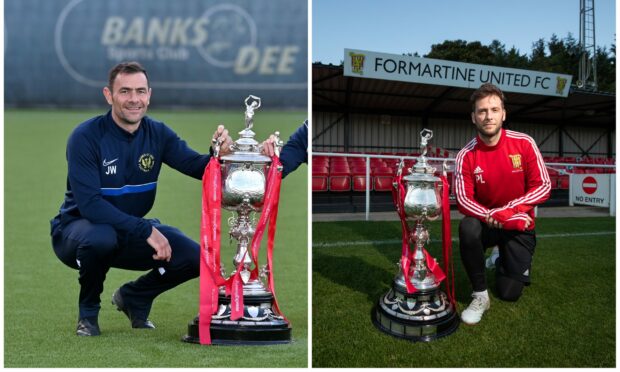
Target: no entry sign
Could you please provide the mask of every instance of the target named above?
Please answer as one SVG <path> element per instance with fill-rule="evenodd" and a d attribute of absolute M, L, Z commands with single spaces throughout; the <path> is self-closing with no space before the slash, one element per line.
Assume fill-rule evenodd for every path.
<path fill-rule="evenodd" d="M 597 188 L 597 182 L 595 178 L 591 176 L 588 176 L 583 179 L 582 186 L 583 190 L 586 194 L 590 195 L 596 192 Z"/>
<path fill-rule="evenodd" d="M 569 205 L 577 204 L 611 208 L 615 203 L 615 174 L 571 174 L 569 184 Z"/>

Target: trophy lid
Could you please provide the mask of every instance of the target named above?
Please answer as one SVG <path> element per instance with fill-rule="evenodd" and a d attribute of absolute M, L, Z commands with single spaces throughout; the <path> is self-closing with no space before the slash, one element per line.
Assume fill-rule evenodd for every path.
<path fill-rule="evenodd" d="M 434 176 L 436 169 L 427 163 L 426 154 L 428 150 L 427 146 L 428 142 L 433 136 L 433 132 L 428 129 L 424 129 L 420 132 L 421 138 L 420 146 L 421 150 L 421 154 L 416 163 L 410 170 L 410 174 L 403 177 L 403 181 L 412 182 L 420 181 L 427 182 L 436 182 L 441 181 L 439 177 Z"/>
<path fill-rule="evenodd" d="M 245 122 L 246 128 L 240 132 L 239 131 L 240 138 L 231 145 L 231 153 L 220 157 L 224 162 L 240 162 L 263 163 L 271 163 L 271 157 L 261 154 L 259 144 L 254 138 L 255 134 L 251 129 L 253 126 L 253 121 L 254 111 L 261 106 L 261 98 L 251 95 L 245 99 L 246 108 L 245 115 Z"/>
<path fill-rule="evenodd" d="M 420 181 L 427 182 L 439 182 L 440 178 L 435 176 L 431 173 L 418 173 L 414 171 L 416 170 L 412 170 L 412 172 L 408 175 L 404 176 L 403 179 L 407 182 L 416 182 Z"/>

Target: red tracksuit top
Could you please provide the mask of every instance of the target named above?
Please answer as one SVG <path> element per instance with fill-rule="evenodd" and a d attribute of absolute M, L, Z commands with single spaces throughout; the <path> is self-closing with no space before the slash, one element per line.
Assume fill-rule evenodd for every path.
<path fill-rule="evenodd" d="M 486 213 L 490 213 L 492 217 L 504 225 L 504 229 L 524 231 L 526 213 L 534 220 L 534 206 L 543 202 L 549 198 L 551 188 L 549 176 L 541 155 L 533 139 L 527 135 L 514 131 L 501 129 L 500 141 L 494 146 L 486 146 L 478 136 L 469 142 L 458 154 L 456 160 L 456 172 L 455 191 L 459 211 L 465 215 L 475 217 L 484 222 Z M 534 222 L 527 229 L 534 229 Z"/>

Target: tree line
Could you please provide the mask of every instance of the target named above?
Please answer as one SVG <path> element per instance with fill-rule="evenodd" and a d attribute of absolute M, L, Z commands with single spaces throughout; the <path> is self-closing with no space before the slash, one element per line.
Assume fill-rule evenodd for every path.
<path fill-rule="evenodd" d="M 554 33 L 547 42 L 543 37 L 532 44 L 531 54 L 522 54 L 514 46 L 507 50 L 505 45 L 498 40 L 494 40 L 488 45 L 483 45 L 480 41 L 469 42 L 462 40 L 447 40 L 440 44 L 432 44 L 430 52 L 422 57 L 446 60 L 540 71 L 568 74 L 573 75 L 573 84 L 578 80 L 579 72 L 579 63 L 582 53 L 582 49 L 578 41 L 569 33 L 567 37 L 561 39 Z M 615 42 L 609 51 L 604 47 L 596 47 L 597 79 L 598 91 L 611 92 L 615 93 L 616 72 L 615 67 Z M 418 57 L 419 53 L 406 53 Z"/>

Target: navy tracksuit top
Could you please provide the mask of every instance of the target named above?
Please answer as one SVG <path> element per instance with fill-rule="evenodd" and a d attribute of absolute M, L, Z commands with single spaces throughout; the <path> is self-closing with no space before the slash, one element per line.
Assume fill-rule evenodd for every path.
<path fill-rule="evenodd" d="M 67 191 L 58 215 L 52 222 L 52 231 L 59 223 L 65 224 L 76 218 L 85 218 L 94 224 L 109 224 L 119 232 L 147 240 L 152 230 L 150 222 L 143 218 L 152 207 L 155 199 L 158 177 L 163 163 L 185 174 L 200 180 L 211 155 L 202 155 L 193 150 L 173 131 L 164 124 L 145 116 L 142 121 L 138 130 L 131 134 L 116 125 L 109 111 L 106 115 L 98 116 L 86 121 L 75 128 L 68 140 L 66 155 L 68 164 Z M 283 176 L 294 170 L 303 162 L 307 162 L 307 120 L 291 137 L 283 149 L 280 156 L 283 167 Z"/>
<path fill-rule="evenodd" d="M 306 119 L 297 129 L 289 138 L 289 139 L 280 152 L 280 158 L 283 168 L 282 176 L 283 178 L 291 172 L 298 168 L 301 163 L 308 163 L 308 154 L 307 150 L 308 144 L 308 123 Z"/>
<path fill-rule="evenodd" d="M 68 165 L 67 189 L 64 202 L 60 209 L 60 219 L 64 224 L 74 218 L 87 218 L 91 223 L 111 225 L 118 231 L 147 240 L 151 233 L 151 225 L 144 217 L 152 207 L 155 199 L 158 177 L 163 163 L 189 176 L 200 180 L 211 155 L 202 155 L 193 150 L 167 126 L 146 116 L 142 120 L 138 130 L 131 134 L 116 125 L 109 111 L 107 114 L 93 118 L 79 125 L 69 137 L 66 154 Z"/>

